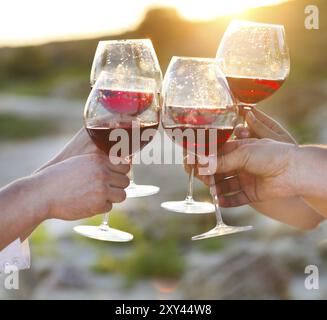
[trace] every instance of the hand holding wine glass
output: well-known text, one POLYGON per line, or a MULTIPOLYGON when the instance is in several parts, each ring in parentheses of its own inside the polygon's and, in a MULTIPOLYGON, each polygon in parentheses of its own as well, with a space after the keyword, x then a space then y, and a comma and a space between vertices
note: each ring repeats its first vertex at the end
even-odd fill
POLYGON ((102 211, 110 211, 113 203, 118 203, 124 201, 126 196, 124 189, 128 184, 129 180, 127 176, 129 169, 129 164, 124 164, 116 165, 110 162, 105 154, 86 154, 70 158, 46 168, 33 175, 34 179, 39 182, 39 187, 41 190, 42 197, 48 204, 49 209, 47 218, 53 218, 67 220, 76 220, 92 216, 102 211))
MULTIPOLYGON (((218 194, 221 205, 225 207, 229 207, 238 206, 254 202, 258 202, 280 198, 284 198, 292 196, 296 196, 296 155, 298 148, 296 145, 274 141, 269 139, 251 139, 234 140, 230 141, 223 146, 217 159, 210 159, 217 167, 216 179, 220 182, 216 184, 218 194), (225 181, 219 180, 220 176, 238 171, 238 181, 225 181)), ((205 184, 210 185, 212 180, 207 176, 198 176, 205 184)))
MULTIPOLYGON (((300 197, 296 196, 287 197, 257 202, 250 202, 249 205, 257 211, 272 218, 299 228, 306 229, 314 228, 322 219, 320 215, 300 197)), ((247 127, 241 124, 236 127, 234 131, 235 136, 239 139, 252 138, 257 138, 262 139, 267 138, 285 143, 298 144, 292 136, 282 125, 275 120, 256 108, 252 108, 246 115, 247 127)), ((222 206, 234 206, 238 203, 227 200, 229 196, 232 196, 235 191, 243 189, 242 186, 247 185, 247 176, 243 174, 239 175, 236 179, 229 180, 228 182, 224 181, 221 174, 217 174, 217 187, 225 195, 226 201, 223 201, 222 206)), ((231 172, 224 175, 230 176, 231 172)))

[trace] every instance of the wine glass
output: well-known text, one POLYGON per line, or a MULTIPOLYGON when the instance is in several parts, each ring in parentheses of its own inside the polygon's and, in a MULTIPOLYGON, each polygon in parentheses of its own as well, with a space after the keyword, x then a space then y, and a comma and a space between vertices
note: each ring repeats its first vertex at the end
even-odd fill
MULTIPOLYGON (((113 74, 107 71, 102 71, 92 89, 85 106, 84 115, 85 127, 91 138, 98 148, 107 154, 112 161, 122 159, 129 163, 132 156, 152 140, 157 130, 159 122, 159 106, 156 88, 156 83, 154 79, 137 76, 127 76, 123 73, 119 73, 113 74)), ((75 231, 87 237, 105 241, 116 241, 121 242, 133 240, 133 235, 110 227, 108 223, 109 215, 108 213, 104 215, 102 224, 99 226, 78 226, 74 228, 75 231)))
MULTIPOLYGON (((229 90, 227 83, 224 76, 219 67, 217 59, 213 59, 182 57, 173 57, 169 65, 164 79, 163 92, 162 122, 167 134, 171 137, 174 142, 180 144, 190 154, 197 156, 214 156, 229 138, 232 134, 237 120, 238 113, 238 109, 229 90)), ((211 185, 210 190, 213 200, 217 222, 216 226, 211 230, 205 233, 192 237, 192 240, 197 240, 234 233, 250 230, 251 226, 242 227, 228 226, 223 222, 219 205, 214 176, 211 176, 211 185)))
MULTIPOLYGON (((156 83, 156 91, 158 95, 158 99, 161 90, 162 76, 160 66, 154 49, 150 39, 131 39, 127 40, 118 40, 100 41, 98 44, 92 65, 90 77, 90 83, 92 88, 102 70, 105 70, 113 74, 122 73, 126 75, 126 77, 135 76, 150 78, 154 79, 156 83)), ((159 187, 150 185, 137 185, 134 180, 133 167, 132 165, 129 175, 130 177, 130 184, 126 189, 127 198, 149 196, 158 193, 160 189, 159 187)))
MULTIPOLYGON (((193 197, 194 189, 193 187, 194 183, 194 166, 191 166, 189 175, 188 180, 187 192, 186 196, 184 200, 176 201, 168 201, 161 203, 161 207, 169 211, 177 213, 194 214, 205 214, 215 212, 215 206, 209 202, 205 202, 195 201, 193 197)), ((167 128, 166 133, 170 127, 170 119, 167 115, 165 107, 162 110, 162 124, 164 128, 167 128)), ((170 68, 168 68, 163 82, 163 88, 170 78, 169 73, 170 68)), ((183 148, 184 158, 186 160, 192 156, 187 152, 187 148, 183 148)), ((188 115, 192 118, 192 112, 188 115)), ((172 64, 173 58, 169 66, 172 64)), ((174 105, 174 101, 170 104, 174 105)), ((185 116, 188 117, 187 113, 185 116)))
POLYGON ((216 57, 221 60, 220 66, 225 75, 232 93, 239 103, 240 112, 245 118, 245 113, 259 102, 267 98, 277 91, 282 85, 289 74, 290 68, 290 58, 285 36, 284 26, 280 25, 259 23, 248 21, 232 20, 224 34, 218 49, 216 57))

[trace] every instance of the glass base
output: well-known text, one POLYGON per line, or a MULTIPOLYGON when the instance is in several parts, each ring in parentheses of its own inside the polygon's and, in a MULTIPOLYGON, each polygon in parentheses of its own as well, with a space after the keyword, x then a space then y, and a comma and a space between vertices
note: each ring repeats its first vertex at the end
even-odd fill
POLYGON ((148 185, 139 185, 132 183, 134 184, 130 184, 125 190, 126 194, 126 198, 132 198, 148 196, 156 194, 160 191, 160 188, 156 186, 148 185))
POLYGON ((161 202, 161 207, 169 211, 180 213, 191 214, 202 214, 211 213, 215 211, 215 208, 213 204, 205 202, 189 201, 183 200, 185 201, 170 201, 162 203, 161 202))
POLYGON ((132 240, 133 239, 133 235, 129 233, 112 228, 109 227, 104 225, 100 225, 102 226, 78 226, 74 227, 74 231, 86 237, 88 237, 94 239, 105 241, 120 242, 127 242, 132 240))
POLYGON ((250 226, 241 226, 243 227, 230 226, 223 224, 218 225, 209 231, 202 234, 198 235, 192 237, 192 240, 200 240, 214 237, 226 235, 241 232, 248 231, 252 229, 254 227, 250 226))

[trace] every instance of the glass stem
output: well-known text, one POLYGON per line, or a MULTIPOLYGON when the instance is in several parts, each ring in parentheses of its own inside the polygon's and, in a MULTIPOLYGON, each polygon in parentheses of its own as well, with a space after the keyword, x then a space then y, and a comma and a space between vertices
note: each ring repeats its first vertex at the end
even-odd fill
POLYGON ((246 116, 247 112, 252 110, 252 108, 256 105, 246 104, 239 104, 238 106, 239 110, 239 114, 242 118, 242 122, 245 127, 247 127, 246 118, 246 116))
POLYGON ((210 187, 210 192, 212 196, 214 206, 215 206, 216 223, 216 227, 218 227, 224 225, 225 225, 223 221, 221 212, 219 204, 219 201, 216 188, 214 176, 211 176, 210 187))
POLYGON ((190 170, 188 185, 188 190, 187 195, 185 201, 189 204, 193 203, 193 188, 194 172, 194 167, 192 167, 191 172, 190 170))
POLYGON ((103 215, 103 219, 101 224, 99 228, 102 230, 107 230, 109 227, 109 213, 107 213, 103 215))
POLYGON ((133 164, 133 156, 130 160, 130 163, 131 167, 128 175, 130 180, 129 188, 130 187, 135 185, 134 180, 133 164))

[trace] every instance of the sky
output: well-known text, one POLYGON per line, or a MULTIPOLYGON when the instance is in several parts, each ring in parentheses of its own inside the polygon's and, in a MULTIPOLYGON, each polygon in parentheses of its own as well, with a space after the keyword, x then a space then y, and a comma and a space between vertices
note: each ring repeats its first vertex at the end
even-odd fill
POLYGON ((88 38, 111 34, 134 28, 141 22, 147 10, 152 7, 165 6, 177 8, 182 17, 192 20, 205 20, 224 15, 237 14, 249 8, 279 3, 285 0, 0 0, 0 46, 15 46, 46 43, 51 41, 88 38))

